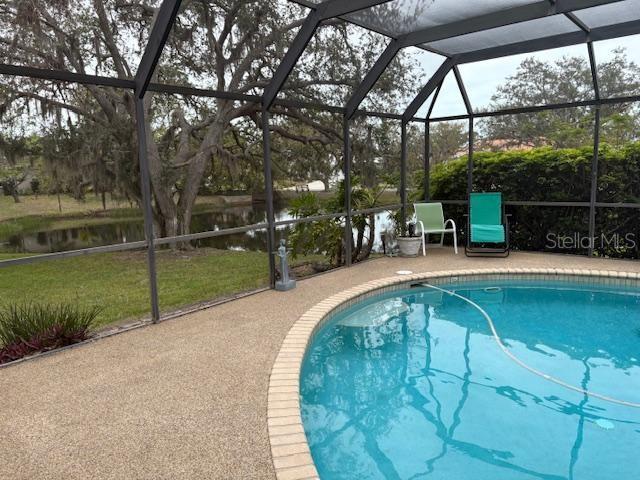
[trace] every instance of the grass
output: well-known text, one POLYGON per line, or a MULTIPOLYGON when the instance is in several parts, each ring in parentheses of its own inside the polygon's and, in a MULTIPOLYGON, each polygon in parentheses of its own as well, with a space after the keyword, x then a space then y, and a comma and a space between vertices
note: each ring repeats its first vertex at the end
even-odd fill
MULTIPOLYGON (((61 196, 62 213, 59 211, 57 197, 54 195, 40 195, 36 198, 35 196, 21 196, 21 203, 15 203, 11 197, 0 196, 0 222, 27 216, 50 216, 80 214, 90 211, 97 211, 102 210, 102 205, 100 199, 92 196, 87 197, 85 201, 79 201, 65 195, 61 196)), ((109 201, 107 205, 109 209, 116 208, 120 208, 127 205, 126 203, 117 203, 109 201)))
MULTIPOLYGON (((97 326, 102 326, 122 320, 149 316, 149 290, 147 276, 146 253, 141 251, 97 255, 0 268, 0 304, 27 302, 50 303, 69 303, 86 308, 97 306, 104 308, 97 319, 97 326)), ((210 249, 199 249, 192 252, 159 251, 157 257, 159 296, 162 310, 166 312, 187 305, 261 287, 268 285, 268 259, 266 254, 258 252, 235 252, 210 249)), ((0 254, 0 260, 19 257, 19 255, 0 254)))
MULTIPOLYGON (((94 196, 88 196, 83 202, 66 195, 61 196, 62 211, 59 212, 57 196, 53 195, 40 195, 36 197, 32 195, 20 197, 21 203, 15 203, 11 197, 0 195, 0 222, 25 217, 60 217, 64 218, 78 216, 83 217, 106 213, 111 217, 117 218, 137 216, 142 216, 141 210, 134 206, 132 209, 127 201, 114 201, 108 200, 106 204, 107 209, 103 211, 101 200, 94 196)), ((225 205, 219 196, 200 196, 197 200, 196 210, 214 206, 225 205)))
MULTIPOLYGON (((67 196, 61 196, 62 213, 59 211, 57 197, 48 195, 37 196, 23 196, 20 203, 15 203, 11 197, 0 196, 0 240, 5 240, 14 235, 31 233, 46 230, 54 230, 76 228, 93 225, 102 225, 124 221, 138 220, 142 221, 142 211, 136 207, 130 208, 127 202, 107 201, 107 209, 103 210, 101 202, 97 197, 88 197, 83 201, 79 201, 67 196)), ((193 212, 198 213, 205 212, 225 204, 220 197, 210 196, 203 196, 199 198, 193 212)))

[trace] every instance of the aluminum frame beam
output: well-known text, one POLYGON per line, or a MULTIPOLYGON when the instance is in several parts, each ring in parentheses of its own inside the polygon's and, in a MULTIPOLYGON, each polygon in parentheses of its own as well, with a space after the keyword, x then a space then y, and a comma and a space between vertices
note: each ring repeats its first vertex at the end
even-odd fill
POLYGON ((466 89, 461 75, 459 69, 457 65, 453 65, 453 72, 465 106, 468 115, 471 116, 473 115, 473 111, 471 103, 466 89))
POLYGON ((423 88, 417 95, 405 111, 402 117, 405 122, 410 121, 435 89, 439 87, 442 81, 455 65, 455 60, 447 58, 434 74, 423 88))
POLYGON ((392 40, 388 47, 379 58, 349 99, 347 106, 347 115, 350 119, 355 113, 361 103, 400 50, 406 47, 426 44, 440 40, 523 22, 560 14, 570 14, 572 11, 621 1, 623 0, 559 0, 551 5, 548 0, 542 0, 535 3, 511 8, 498 12, 481 15, 463 20, 408 33, 392 40))
POLYGON ((32 67, 0 63, 0 74, 4 75, 25 77, 43 80, 73 83, 126 89, 135 89, 135 83, 133 80, 102 76, 84 74, 61 70, 54 70, 32 67))
POLYGON ((600 106, 596 107, 594 126, 594 149, 591 166, 591 176, 589 211, 589 236, 591 240, 589 246, 588 255, 593 257, 596 225, 596 213, 597 193, 599 173, 598 175, 600 136, 601 112, 600 106))
POLYGON ((406 225, 407 219, 407 206, 408 202, 407 187, 407 174, 408 152, 407 122, 402 121, 401 126, 401 148, 400 171, 400 182, 401 212, 402 225, 406 225))
POLYGON ((470 115, 469 120, 468 129, 468 148, 467 171, 467 198, 470 198, 470 194, 473 193, 473 180, 474 158, 474 149, 475 133, 474 129, 475 125, 474 122, 474 118, 470 115))
POLYGON ((155 251, 154 236, 154 228, 151 187, 147 149, 147 137, 145 115, 144 98, 139 97, 135 99, 136 124, 138 141, 138 152, 140 175, 140 185, 142 196, 142 203, 144 218, 144 228, 147 245, 147 262, 149 275, 149 279, 151 310, 152 321, 155 323, 160 320, 160 312, 157 279, 155 251))
POLYGON ((165 45, 176 18, 181 5, 181 0, 164 0, 157 12, 155 21, 152 29, 144 52, 135 75, 136 93, 139 98, 143 98, 145 94, 165 45))
MULTIPOLYGON (((476 112, 472 114, 476 118, 482 118, 540 112, 541 111, 593 106, 618 104, 625 103, 640 102, 640 95, 633 96, 606 98, 579 101, 556 104, 552 104, 496 110, 491 112, 476 112)), ((450 121, 457 120, 466 120, 471 116, 467 114, 432 118, 423 121, 436 122, 450 121)))
POLYGON ((350 126, 350 120, 346 115, 343 119, 343 173, 344 175, 345 207, 346 214, 345 219, 344 240, 345 244, 345 266, 350 267, 352 263, 352 243, 353 239, 352 224, 352 185, 351 178, 352 164, 350 126))
POLYGON ((353 117, 364 99, 368 94, 375 84, 391 63, 401 48, 400 43, 396 40, 392 40, 356 89, 347 102, 345 115, 349 120, 353 117))
POLYGON ((426 123, 429 123, 429 119, 430 119, 434 109, 442 87, 443 83, 443 81, 442 80, 436 89, 430 105, 426 116, 426 123))
POLYGON ((592 29, 589 33, 579 31, 555 35, 527 41, 513 43, 464 53, 454 56, 458 64, 470 63, 519 54, 529 53, 543 50, 563 47, 627 36, 631 35, 640 34, 640 19, 631 21, 592 29))
POLYGON ((424 147, 423 170, 424 177, 423 180, 423 200, 428 203, 430 199, 430 159, 431 155, 430 140, 430 123, 425 121, 424 132, 424 147))
POLYGON ((554 4, 550 4, 548 0, 544 0, 534 3, 510 8, 497 12, 481 15, 463 20, 421 30, 407 34, 398 38, 403 47, 429 43, 463 35, 492 29, 560 14, 565 14, 582 9, 618 2, 623 0, 559 0, 554 4))
POLYGON ((320 25, 323 21, 388 2, 391 0, 352 0, 348 2, 341 0, 327 0, 319 5, 308 15, 297 34, 295 38, 277 69, 270 83, 265 89, 263 96, 263 106, 267 109, 271 107, 274 101, 309 43, 320 25))
POLYGON ((590 28, 573 13, 564 13, 565 17, 568 19, 584 32, 588 33, 590 32, 590 28))
POLYGON ((275 219, 273 195, 272 163, 271 148, 270 114, 267 108, 263 108, 261 114, 261 119, 263 135, 263 172, 265 189, 267 222, 267 248, 269 259, 270 287, 274 289, 276 280, 275 249, 275 219))
POLYGON ((587 44, 590 67, 591 72, 595 98, 598 102, 601 99, 597 69, 597 65, 595 57, 595 54, 592 42, 590 42, 587 44))
POLYGON ((149 276, 151 311, 152 321, 156 324, 160 319, 160 312, 154 238, 154 220, 152 200, 152 192, 148 156, 147 137, 145 113, 145 95, 158 62, 178 13, 182 0, 164 0, 157 11, 153 27, 134 79, 135 89, 135 106, 141 193, 144 218, 144 227, 147 244, 147 259, 149 276))

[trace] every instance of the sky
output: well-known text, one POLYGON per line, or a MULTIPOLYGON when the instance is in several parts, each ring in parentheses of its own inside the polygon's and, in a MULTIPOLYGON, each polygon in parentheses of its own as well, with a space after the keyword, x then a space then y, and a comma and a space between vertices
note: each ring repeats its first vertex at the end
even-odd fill
MULTIPOLYGON (((489 103, 492 95, 498 86, 504 83, 507 77, 515 74, 520 63, 526 58, 533 57, 543 61, 554 61, 566 56, 581 56, 588 62, 587 44, 573 46, 502 58, 476 63, 461 65, 459 68, 473 108, 483 110, 489 103)), ((454 76, 450 74, 445 80, 434 109, 432 117, 448 116, 466 113, 454 76)), ((597 63, 610 60, 612 50, 618 47, 624 47, 630 60, 640 65, 640 35, 635 35, 594 43, 594 50, 597 63)), ((418 61, 425 75, 425 83, 441 64, 444 57, 417 49, 410 50, 410 55, 418 61)), ((431 100, 429 99, 418 112, 418 116, 425 117, 431 100)))

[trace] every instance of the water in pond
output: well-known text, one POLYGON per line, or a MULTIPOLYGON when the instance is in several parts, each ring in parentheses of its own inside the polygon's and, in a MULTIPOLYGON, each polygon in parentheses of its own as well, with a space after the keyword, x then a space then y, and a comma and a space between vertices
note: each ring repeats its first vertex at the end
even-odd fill
MULTIPOLYGON (((53 230, 48 230, 13 236, 4 241, 0 240, 0 251, 27 253, 47 253, 72 250, 144 240, 144 228, 142 218, 99 225, 93 225, 53 230)), ((192 222, 192 233, 239 227, 266 222, 266 213, 264 205, 248 205, 244 206, 220 207, 207 212, 194 215, 192 222)), ((231 250, 266 251, 266 230, 258 230, 244 233, 239 233, 198 240, 197 245, 201 247, 208 247, 231 250)), ((387 212, 376 215, 378 230, 381 225, 388 229, 390 223, 387 212)), ((276 212, 276 221, 291 220, 287 207, 281 207, 276 212)), ((286 237, 289 227, 279 227, 279 236, 286 237)), ((378 233, 376 239, 376 249, 381 247, 378 233)))
POLYGON ((318 333, 306 357, 301 377, 301 402, 304 425, 316 465, 323 480, 352 479, 561 480, 637 480, 640 470, 640 347, 640 292, 566 283, 522 282, 486 282, 446 287, 474 301, 488 313, 509 351, 533 368, 582 390, 638 405, 630 406, 608 401, 561 386, 520 366, 500 349, 485 318, 476 308, 456 297, 422 287, 378 297, 338 314, 318 333))

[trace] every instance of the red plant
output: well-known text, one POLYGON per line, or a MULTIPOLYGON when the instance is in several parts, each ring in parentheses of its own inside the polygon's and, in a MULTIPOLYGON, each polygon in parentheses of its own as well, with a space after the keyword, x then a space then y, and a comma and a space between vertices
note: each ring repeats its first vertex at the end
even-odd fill
POLYGON ((66 331, 61 325, 55 325, 45 332, 38 334, 27 340, 19 340, 7 345, 0 349, 0 364, 7 363, 38 352, 43 352, 67 346, 81 342, 87 339, 89 335, 88 329, 82 329, 70 332, 66 331))

